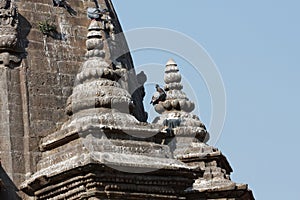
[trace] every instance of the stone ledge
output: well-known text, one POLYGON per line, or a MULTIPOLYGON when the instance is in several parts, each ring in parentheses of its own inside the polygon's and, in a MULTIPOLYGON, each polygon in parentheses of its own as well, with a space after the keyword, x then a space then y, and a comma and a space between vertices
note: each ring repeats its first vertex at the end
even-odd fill
POLYGON ((134 175, 139 171, 129 172, 122 172, 99 163, 93 163, 92 161, 80 166, 73 165, 71 169, 67 169, 63 172, 57 172, 57 174, 43 174, 35 175, 21 185, 21 189, 26 193, 30 195, 34 195, 39 197, 39 199, 52 199, 51 196, 54 197, 63 194, 67 196, 72 195, 76 195, 83 186, 82 195, 86 194, 91 191, 98 192, 112 192, 110 193, 119 192, 129 192, 128 195, 135 194, 148 193, 148 195, 154 194, 172 194, 174 195, 183 194, 184 189, 191 185, 193 181, 192 180, 197 176, 195 172, 191 172, 190 170, 176 167, 167 169, 163 168, 160 169, 156 168, 149 172, 145 173, 140 172, 139 176, 134 175), (164 176, 167 172, 168 176, 164 176))
POLYGON ((186 199, 189 200, 198 200, 203 198, 204 199, 229 199, 248 200, 254 200, 254 197, 252 191, 248 189, 248 188, 247 184, 239 184, 241 185, 237 185, 233 188, 229 188, 227 191, 226 189, 222 190, 215 189, 211 190, 207 190, 199 191, 194 190, 186 191, 186 199))
POLYGON ((158 142, 163 140, 165 138, 165 134, 161 132, 158 128, 154 128, 146 125, 142 126, 143 124, 142 122, 140 126, 132 127, 122 127, 106 125, 99 124, 95 125, 88 125, 80 127, 69 127, 65 129, 60 130, 52 134, 47 136, 41 140, 40 147, 41 151, 45 151, 53 149, 82 137, 84 137, 92 132, 96 133, 95 134, 103 132, 111 132, 106 134, 107 137, 110 137, 111 133, 115 133, 113 137, 118 137, 121 139, 127 139, 141 141, 147 141, 151 140, 155 137, 158 142))

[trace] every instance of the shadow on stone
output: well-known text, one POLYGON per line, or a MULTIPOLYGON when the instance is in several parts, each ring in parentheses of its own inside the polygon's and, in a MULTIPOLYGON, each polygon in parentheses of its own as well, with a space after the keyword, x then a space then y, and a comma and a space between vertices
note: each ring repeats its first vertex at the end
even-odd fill
POLYGON ((66 35, 66 34, 61 33, 56 30, 52 31, 46 34, 48 36, 56 40, 60 40, 65 41, 67 40, 66 35))
POLYGON ((27 54, 26 51, 27 46, 28 48, 29 40, 28 41, 27 37, 29 34, 32 27, 30 23, 25 17, 20 14, 18 16, 19 23, 18 30, 18 39, 19 37, 18 46, 17 50, 23 53, 23 57, 24 59, 27 54))
POLYGON ((18 189, 6 173, 2 167, 1 165, 0 168, 0 199, 7 200, 21 200, 17 193, 18 189))
POLYGON ((0 7, 0 25, 1 23, 0 32, 0 63, 7 67, 13 68, 19 65, 23 58, 27 55, 25 50, 28 46, 28 41, 27 37, 30 31, 31 27, 30 23, 21 15, 18 13, 16 4, 7 0, 7 7, 0 7))

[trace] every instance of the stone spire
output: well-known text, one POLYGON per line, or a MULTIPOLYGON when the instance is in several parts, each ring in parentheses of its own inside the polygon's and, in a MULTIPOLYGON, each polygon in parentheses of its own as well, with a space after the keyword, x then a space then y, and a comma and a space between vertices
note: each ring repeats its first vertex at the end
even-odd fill
POLYGON ((168 111, 183 111, 188 113, 192 111, 193 111, 195 106, 193 102, 189 101, 189 100, 184 92, 182 91, 183 87, 181 83, 181 75, 177 66, 177 65, 173 59, 171 59, 167 62, 165 70, 164 80, 166 84, 164 88, 167 93, 166 101, 163 102, 155 106, 155 110, 159 113, 162 113, 167 110, 168 111))
POLYGON ((68 105, 66 111, 68 115, 72 115, 72 118, 70 122, 65 124, 65 126, 71 126, 78 123, 80 117, 86 124, 87 121, 96 121, 101 124, 104 125, 115 123, 121 126, 130 123, 138 124, 138 121, 130 114, 133 106, 132 103, 131 96, 128 91, 121 86, 121 81, 126 81, 127 71, 125 68, 119 68, 115 69, 106 61, 103 40, 103 35, 105 35, 103 24, 95 20, 92 20, 88 30, 86 45, 87 51, 86 55, 87 59, 83 64, 79 72, 76 77, 73 93, 68 100, 68 105), (91 113, 95 113, 92 116, 91 113))
POLYGON ((155 105, 155 110, 162 115, 158 117, 153 121, 156 123, 165 125, 165 129, 169 131, 172 129, 172 133, 179 137, 197 138, 201 142, 205 142, 209 139, 209 135, 204 125, 197 116, 190 113, 195 109, 195 104, 189 100, 185 93, 182 91, 183 87, 181 83, 181 75, 177 65, 173 59, 170 59, 166 65, 164 79, 165 82, 166 100, 162 101, 155 105))
POLYGON ((193 170, 199 168, 205 172, 196 179, 192 187, 186 190, 187 194, 187 199, 198 199, 201 194, 204 199, 215 199, 216 192, 218 192, 220 198, 231 196, 243 196, 243 199, 254 199, 251 192, 246 184, 238 184, 230 180, 230 174, 232 170, 225 156, 216 148, 215 148, 204 143, 209 140, 209 135, 204 125, 197 116, 191 114, 195 107, 194 103, 190 101, 182 90, 181 77, 177 65, 173 59, 170 59, 166 64, 164 80, 166 84, 164 88, 167 95, 166 100, 158 103, 155 107, 155 110, 162 115, 154 120, 155 123, 163 124, 165 130, 169 133, 174 134, 175 139, 169 144, 173 146, 173 153, 174 157, 188 165, 193 170))

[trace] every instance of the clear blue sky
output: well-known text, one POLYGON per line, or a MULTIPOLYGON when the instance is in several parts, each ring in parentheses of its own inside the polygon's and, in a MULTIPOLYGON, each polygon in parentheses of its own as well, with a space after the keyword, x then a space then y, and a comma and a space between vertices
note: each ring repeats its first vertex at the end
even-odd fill
MULTIPOLYGON (((248 183, 256 198, 264 200, 300 199, 299 181, 300 177, 299 169, 300 159, 299 151, 300 133, 299 129, 300 97, 299 89, 300 83, 300 24, 300 2, 295 0, 280 1, 276 0, 252 1, 229 0, 225 1, 197 0, 182 1, 170 0, 153 0, 149 1, 133 0, 113 0, 117 12, 124 31, 145 27, 159 27, 171 29, 181 32, 191 37, 204 47, 216 64, 223 79, 227 97, 227 109, 225 125, 220 138, 215 145, 226 155, 234 170, 232 178, 235 182, 248 183)), ((149 63, 159 63, 163 66, 170 56, 166 53, 149 51, 133 53, 133 57, 136 65, 141 65, 149 63)), ((198 94, 201 120, 207 124, 210 119, 210 105, 209 94, 204 87, 202 94, 198 94)), ((189 78, 189 72, 184 71, 184 62, 179 59, 180 71, 189 78)), ((192 87, 202 87, 203 81, 199 80, 199 84, 192 85, 192 87)))

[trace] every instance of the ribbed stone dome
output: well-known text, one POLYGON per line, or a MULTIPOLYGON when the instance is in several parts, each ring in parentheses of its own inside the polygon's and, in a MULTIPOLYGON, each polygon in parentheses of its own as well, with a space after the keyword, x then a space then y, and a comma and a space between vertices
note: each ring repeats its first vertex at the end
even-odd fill
POLYGON ((86 55, 87 59, 83 64, 76 77, 72 94, 68 100, 67 114, 72 115, 84 110, 96 108, 101 108, 114 109, 122 113, 129 113, 131 104, 131 96, 127 90, 121 87, 121 85, 118 81, 121 77, 127 73, 126 69, 112 69, 105 59, 105 52, 103 48, 103 44, 101 24, 97 21, 93 19, 88 29, 87 39, 86 43, 87 51, 86 55))

